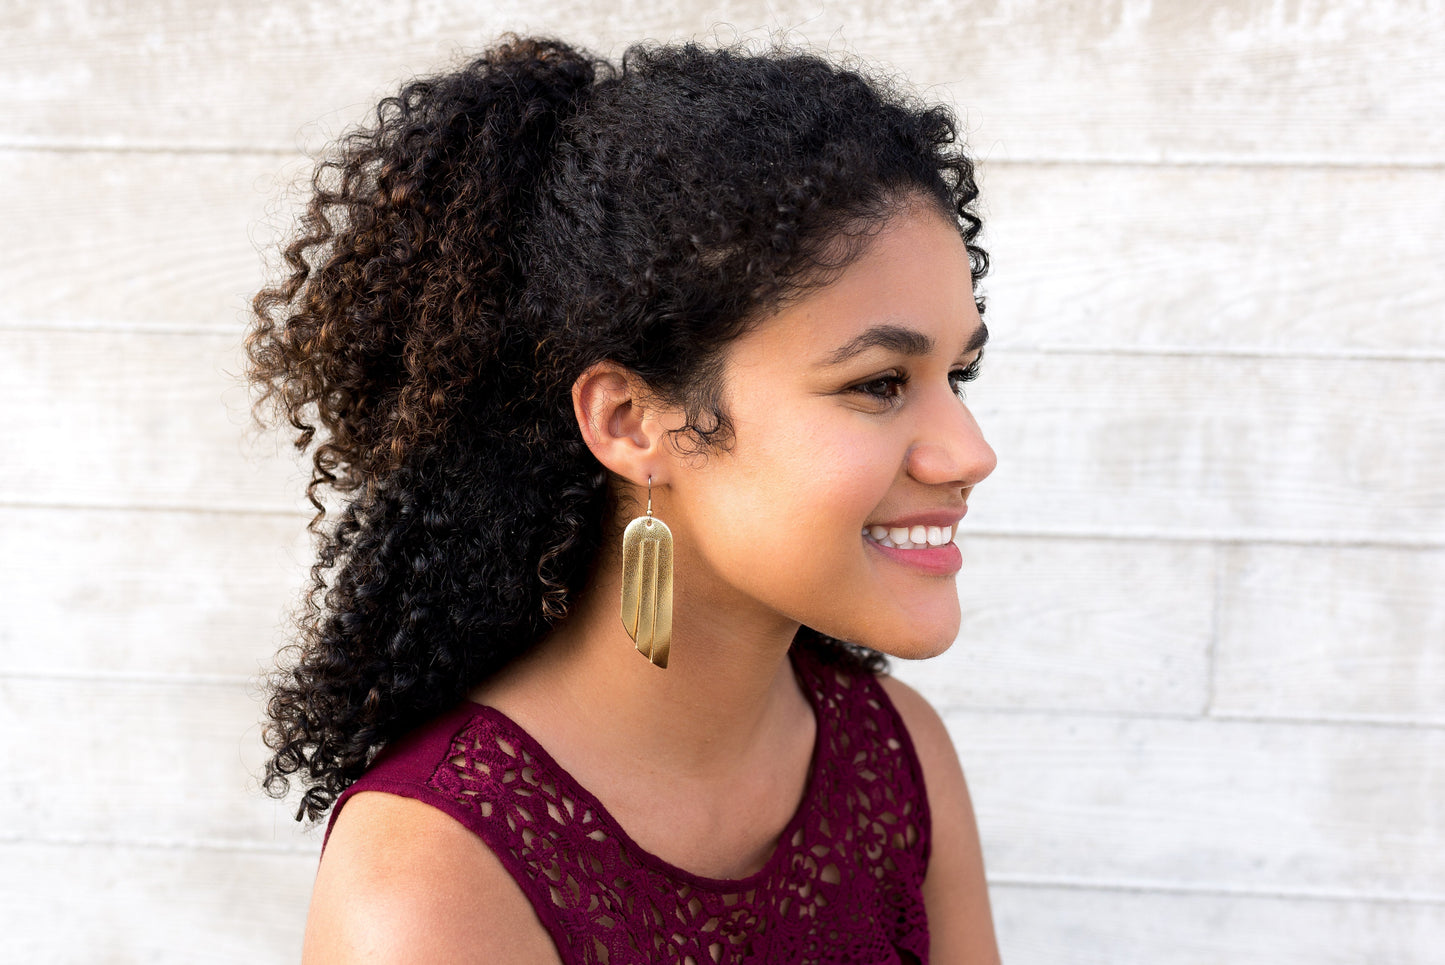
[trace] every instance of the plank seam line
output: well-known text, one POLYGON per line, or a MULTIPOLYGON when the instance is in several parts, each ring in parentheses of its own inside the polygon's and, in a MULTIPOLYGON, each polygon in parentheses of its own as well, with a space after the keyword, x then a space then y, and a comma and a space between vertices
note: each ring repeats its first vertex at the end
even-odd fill
POLYGON ((0 835, 0 845, 37 845, 51 847, 124 848, 160 851, 209 851, 317 857, 320 849, 319 839, 314 848, 283 844, 254 841, 238 841, 210 838, 162 838, 75 834, 48 834, 28 835, 9 832, 0 835))
MULTIPOLYGON (((1445 170, 1445 159, 1427 156, 1387 158, 1367 156, 1325 156, 1271 157, 1226 153, 1165 152, 1150 154, 1095 154, 1019 155, 1003 156, 979 150, 977 162, 981 168, 1034 167, 1167 168, 1340 170, 1429 171, 1445 170)), ((314 158, 315 152, 300 145, 286 146, 253 142, 245 145, 223 144, 112 144, 62 140, 48 141, 0 140, 0 150, 31 153, 267 157, 314 158)), ((327 137, 323 143, 329 144, 335 139, 327 137)))
POLYGON ((1341 889, 1302 889, 1217 885, 1195 886, 1184 884, 1148 880, 1094 879, 989 873, 989 885, 1023 888, 1045 888, 1076 891, 1103 891, 1209 897, 1278 899, 1329 902, 1359 902, 1432 906, 1445 905, 1445 894, 1409 892, 1353 892, 1341 889))
POLYGON ((965 535, 1020 539, 1088 540, 1130 542, 1191 543, 1205 545, 1237 546, 1260 545, 1336 549, 1358 548, 1401 549, 1428 551, 1445 548, 1445 533, 1440 537, 1383 537, 1364 534, 1345 534, 1338 536, 1310 536, 1273 532, 1227 532, 1203 530, 1152 530, 1032 529, 970 524, 965 535))
POLYGON ((116 155, 151 155, 257 157, 293 157, 305 159, 313 156, 299 146, 289 148, 263 144, 242 146, 232 145, 112 145, 81 142, 53 141, 24 141, 0 140, 0 151, 20 153, 72 154, 81 155, 111 154, 116 155))
MULTIPOLYGON (((1241 358, 1286 361, 1445 363, 1445 351, 1430 349, 1350 349, 1326 350, 1306 348, 1296 349, 1194 345, 1162 345, 1154 346, 1123 344, 1084 345, 997 342, 990 346, 990 355, 1019 357, 1028 355, 1078 357, 1115 356, 1133 358, 1241 358)), ((240 321, 236 329, 164 323, 108 323, 92 319, 62 319, 49 322, 0 322, 0 331, 41 334, 56 332, 121 335, 161 335, 226 339, 240 347, 243 343, 245 321, 240 321)), ((237 313, 244 313, 244 306, 237 306, 237 313)))
POLYGON ((1367 715, 1330 717, 1318 717, 1217 712, 1206 715, 1152 711, 1124 711, 1089 708, 1029 707, 963 703, 940 697, 933 702, 940 713, 946 718, 950 715, 964 716, 983 715, 1017 717, 1106 720, 1124 723, 1143 722, 1158 722, 1200 725, 1223 724, 1243 724, 1282 727, 1343 728, 1402 731, 1445 732, 1445 720, 1393 718, 1367 715))
POLYGON ((144 513, 188 515, 287 518, 295 519, 302 527, 311 519, 312 513, 307 509, 290 509, 259 507, 219 507, 178 503, 164 506, 136 504, 64 503, 0 499, 0 509, 78 512, 99 512, 144 513))
POLYGON ((262 677, 269 671, 259 665, 256 675, 191 673, 168 673, 144 671, 47 669, 35 670, 14 670, 0 669, 0 680, 41 681, 128 684, 140 684, 184 686, 254 687, 263 685, 262 677))
MULTIPOLYGON (((42 334, 61 333, 117 335, 159 335, 193 337, 208 337, 228 340, 241 348, 245 336, 244 323, 238 323, 238 328, 231 330, 222 328, 160 323, 113 324, 92 320, 62 320, 50 322, 0 322, 0 331, 27 334, 42 334)), ((245 310, 241 307, 237 307, 238 315, 245 310)), ((262 283, 259 275, 257 287, 262 283)))
POLYGON ((1164 152, 1153 154, 1025 154, 1002 156, 979 151, 977 163, 982 171, 990 167, 1082 167, 1155 169, 1159 168, 1264 169, 1391 171, 1445 171, 1445 159, 1428 156, 1385 158, 1367 156, 1331 156, 1309 155, 1294 157, 1265 157, 1233 153, 1210 154, 1199 152, 1164 152))
POLYGON ((1364 349, 1357 350, 1279 349, 1248 347, 1169 345, 1152 346, 1138 345, 1083 345, 1008 343, 990 346, 991 355, 1022 356, 1028 355, 1093 357, 1108 356, 1155 358, 1234 358, 1288 361, 1439 363, 1445 362, 1445 352, 1431 349, 1415 350, 1386 350, 1364 349))
MULTIPOLYGON (((942 714, 1101 719, 1123 722, 1170 722, 1192 724, 1250 724, 1274 726, 1344 727, 1410 731, 1445 731, 1445 721, 1414 720, 1362 716, 1327 718, 1318 717, 1253 715, 1216 712, 1208 715, 1154 712, 1128 712, 1083 708, 1016 707, 955 703, 942 698, 936 703, 942 714)), ((0 682, 8 681, 93 683, 118 685, 195 686, 233 688, 250 690, 264 687, 269 668, 258 665, 255 675, 230 674, 170 673, 139 671, 46 669, 38 670, 0 670, 0 682)))
MULTIPOLYGON (((995 539, 1125 542, 1186 543, 1207 546, 1276 546, 1329 549, 1380 549, 1428 552, 1445 549, 1445 536, 1377 536, 1366 534, 1346 534, 1338 536, 1315 536, 1270 532, 1226 532, 1202 530, 1092 530, 1012 528, 986 525, 970 525, 967 535, 995 539)), ((76 512, 152 513, 161 514, 285 518, 293 519, 303 526, 310 521, 313 512, 308 508, 211 506, 183 503, 156 505, 116 503, 57 502, 9 498, 0 500, 0 509, 76 512)), ((340 507, 329 507, 328 516, 338 511, 340 507)))

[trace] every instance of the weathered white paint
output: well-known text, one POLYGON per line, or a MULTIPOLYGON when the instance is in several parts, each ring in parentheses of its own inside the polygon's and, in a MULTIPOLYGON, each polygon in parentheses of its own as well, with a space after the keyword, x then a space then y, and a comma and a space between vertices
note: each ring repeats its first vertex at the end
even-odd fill
MULTIPOLYGON (((969 524, 985 532, 1326 541, 1374 541, 1445 546, 1445 362, 1050 353, 996 351, 986 380, 969 389, 985 432, 1004 456, 994 477, 978 490, 969 524)), ((0 422, 0 447, 21 455, 18 470, 0 477, 0 503, 301 512, 301 472, 289 457, 256 461, 283 446, 270 437, 244 439, 249 397, 234 377, 242 365, 236 338, 144 332, 0 331, 0 366, 15 372, 0 387, 0 408, 27 416, 0 422), (66 461, 47 458, 62 436, 67 440, 66 461)))
POLYGON ((968 522, 990 531, 1336 542, 1370 541, 1431 546, 1445 546, 1445 362, 1230 357, 1216 354, 1144 355, 996 352, 988 376, 968 391, 986 435, 1003 454, 996 472, 975 494, 968 522))
POLYGON ((250 421, 251 396, 240 380, 243 362, 239 335, 175 335, 133 332, 0 330, 0 410, 25 416, 0 421, 0 450, 17 458, 0 478, 0 504, 252 510, 298 513, 304 509, 304 478, 286 440, 256 433, 250 421))
POLYGON ((260 742, 260 709, 255 688, 246 681, 198 682, 181 677, 173 682, 57 679, 0 678, 0 734, 25 734, 27 740, 0 743, 0 826, 4 839, 24 842, 81 839, 176 847, 303 848, 313 839, 291 819, 295 808, 259 795, 256 776, 265 757, 260 742))
POLYGON ((1428 965, 1439 958, 1439 937, 1445 927, 1445 910, 1438 904, 1356 900, 1326 900, 1268 895, 1173 892, 1103 888, 1053 887, 1002 882, 992 889, 995 917, 1001 943, 1008 951, 1007 965, 1111 965, 1165 962, 1190 965, 1428 965))
POLYGON ((1267 894, 1445 903, 1445 808, 1445 729, 1432 727, 1128 717, 1114 715, 953 710, 944 717, 969 775, 990 869, 1008 880, 1169 890, 1242 891, 1267 894))
POLYGON ((1214 713, 1256 717, 1355 718, 1445 724, 1445 552, 1373 548, 1342 549, 1313 547, 1237 546, 1224 551, 1220 579, 1220 619, 1213 702, 1214 713))
MULTIPOLYGON (((1435 171, 1164 166, 1034 165, 992 162, 981 172, 987 216, 985 242, 1000 268, 985 282, 995 346, 1013 348, 1241 352, 1312 356, 1445 356, 1445 326, 1438 324, 1445 279, 1428 253, 1445 251, 1445 199, 1435 171), (1402 247, 1422 257, 1401 258, 1402 247)), ((257 285, 262 247, 292 222, 295 212, 277 200, 305 174, 299 162, 271 155, 0 151, 0 180, 16 189, 0 234, 9 257, 0 263, 0 327, 72 327, 237 333, 243 326, 246 306, 257 285)))
POLYGON ((283 963, 299 961, 304 912, 316 866, 315 848, 294 855, 242 852, 180 846, 140 847, 90 842, 70 844, 2 842, 0 846, 0 905, 5 911, 0 951, 8 962, 44 962, 48 965, 129 965, 140 962, 162 965, 283 963))
POLYGON ((926 691, 940 707, 996 707, 1105 712, 1197 714, 1208 704, 1215 603, 1214 580, 1216 549, 1208 544, 1140 541, 1122 553, 1117 542, 1106 539, 1067 539, 971 536, 961 538, 965 565, 958 578, 963 612, 960 639, 943 655, 924 661, 893 661, 894 675, 926 691))
POLYGON ((247 680, 274 647, 307 565, 301 474, 281 443, 248 432, 238 345, 263 246, 291 216, 276 199, 312 151, 396 84, 508 29, 549 31, 614 54, 624 40, 792 25, 794 37, 884 60, 964 111, 981 170, 994 272, 986 284, 996 347, 970 398, 1002 460, 965 523, 964 634, 945 657, 897 669, 944 709, 978 803, 1005 960, 1010 963, 1434 963, 1445 940, 1445 603, 1445 326, 1445 5, 1438 0, 1236 0, 1218 5, 1116 0, 1038 4, 1013 1, 622 3, 303 2, 118 4, 81 0, 0 8, 0 178, 8 187, 0 243, 0 755, 0 959, 68 962, 294 961, 318 841, 255 791, 260 705, 247 680))
POLYGON ((506 30, 559 34, 609 54, 635 38, 756 35, 767 26, 791 27, 795 39, 850 49, 885 62, 968 109, 985 157, 1173 160, 1203 157, 1318 163, 1438 164, 1445 156, 1445 126, 1439 89, 1445 69, 1438 56, 1445 10, 1438 0, 1304 0, 1236 0, 1228 4, 1103 0, 1070 4, 992 0, 915 2, 786 0, 670 3, 660 0, 627 0, 602 8, 586 0, 415 3, 384 0, 359 13, 346 3, 267 0, 242 6, 180 1, 147 8, 84 0, 61 6, 8 7, 0 21, 0 92, 9 108, 0 127, 0 144, 293 151, 299 140, 312 145, 365 113, 387 87, 481 45, 506 30))
POLYGON ((287 630, 289 609, 296 603, 313 553, 302 516, 61 508, 0 508, 0 584, 5 587, 6 613, 0 624, 0 676, 19 674, 80 677, 131 676, 150 679, 189 675, 242 681, 269 665, 287 630))

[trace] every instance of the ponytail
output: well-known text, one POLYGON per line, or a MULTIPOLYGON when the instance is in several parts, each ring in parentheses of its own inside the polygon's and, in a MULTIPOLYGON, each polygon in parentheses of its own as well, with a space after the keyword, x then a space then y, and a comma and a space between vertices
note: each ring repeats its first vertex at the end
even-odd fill
POLYGON ((480 458, 492 464, 470 470, 499 477, 525 458, 513 445, 477 445, 483 425, 458 425, 479 408, 478 381, 493 381, 515 350, 522 260, 517 249, 563 122, 578 110, 604 65, 557 41, 513 39, 448 75, 413 81, 379 104, 373 125, 347 135, 317 168, 296 238, 283 250, 289 276, 255 296, 253 326, 247 338, 248 376, 262 390, 256 406, 271 406, 295 428, 301 451, 316 441, 307 495, 317 511, 310 524, 320 546, 290 663, 273 675, 265 740, 274 753, 262 782, 270 793, 284 794, 297 770, 311 776, 300 810, 315 820, 364 769, 374 748, 461 697, 467 685, 513 655, 562 611, 565 587, 554 571, 584 525, 574 506, 595 504, 604 480, 577 486, 581 446, 561 447, 575 465, 563 480, 543 467, 518 475, 516 490, 545 485, 554 496, 571 496, 571 508, 493 498, 490 505, 455 506, 444 475, 465 471, 460 464, 480 458), (451 545, 463 537, 486 542, 496 565, 482 572, 448 573, 447 554, 471 555, 451 545), (551 511, 564 532, 521 539, 497 521, 551 511), (543 577, 541 606, 490 606, 479 580, 504 595, 536 582, 543 577), (328 530, 320 488, 353 495, 328 530), (529 558, 532 569, 509 573, 508 559, 529 558), (476 531, 461 535, 450 522, 468 517, 476 531), (475 609, 454 604, 457 598, 477 600, 475 609))

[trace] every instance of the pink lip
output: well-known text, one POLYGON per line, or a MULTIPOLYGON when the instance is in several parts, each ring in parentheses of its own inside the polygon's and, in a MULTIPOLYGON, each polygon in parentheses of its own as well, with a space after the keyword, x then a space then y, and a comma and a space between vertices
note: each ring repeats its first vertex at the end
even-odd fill
POLYGON ((882 526, 890 529, 899 528, 911 528, 916 525, 945 527, 955 527, 967 513, 967 507, 963 506, 955 510, 949 510, 920 513, 907 516, 888 522, 875 522, 866 524, 867 527, 882 526))
POLYGON ((882 554, 891 560, 931 575, 946 576, 956 574, 961 568, 962 562, 960 550, 956 544, 950 543, 937 547, 908 550, 885 546, 870 539, 865 541, 872 549, 882 554))

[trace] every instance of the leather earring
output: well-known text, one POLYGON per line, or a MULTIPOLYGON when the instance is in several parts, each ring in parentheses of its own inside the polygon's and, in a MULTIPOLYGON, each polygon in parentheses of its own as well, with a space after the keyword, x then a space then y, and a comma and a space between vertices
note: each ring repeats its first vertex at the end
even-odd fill
POLYGON ((658 667, 667 668, 671 637, 673 590, 673 541, 669 528, 651 513, 651 476, 649 476, 646 515, 635 518, 628 525, 623 536, 621 614, 624 627, 639 651, 658 667))

